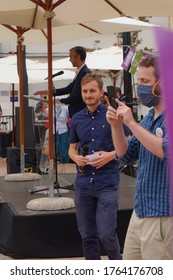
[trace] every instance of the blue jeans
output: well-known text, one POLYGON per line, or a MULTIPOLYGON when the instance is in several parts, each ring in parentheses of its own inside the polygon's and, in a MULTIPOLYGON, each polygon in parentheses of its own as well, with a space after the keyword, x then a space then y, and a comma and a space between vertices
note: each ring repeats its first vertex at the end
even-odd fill
POLYGON ((83 252, 86 260, 100 260, 100 247, 99 240, 100 240, 108 256, 111 260, 121 259, 119 241, 116 233, 117 221, 117 215, 119 195, 119 186, 118 189, 115 185, 103 187, 94 187, 94 184, 87 187, 76 187, 75 192, 75 203, 77 219, 78 229, 82 238, 83 252))

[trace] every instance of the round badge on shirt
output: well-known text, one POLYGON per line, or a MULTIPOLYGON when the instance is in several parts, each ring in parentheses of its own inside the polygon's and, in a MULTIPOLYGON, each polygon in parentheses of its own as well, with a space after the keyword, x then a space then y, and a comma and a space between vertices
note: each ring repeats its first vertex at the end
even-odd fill
POLYGON ((157 136, 161 138, 163 137, 163 130, 160 128, 156 128, 156 136, 157 136))

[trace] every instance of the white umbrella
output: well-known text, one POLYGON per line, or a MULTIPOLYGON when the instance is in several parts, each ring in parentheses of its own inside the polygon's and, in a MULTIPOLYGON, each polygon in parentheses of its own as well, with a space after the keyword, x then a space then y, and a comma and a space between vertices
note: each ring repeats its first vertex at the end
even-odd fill
MULTIPOLYGON (((0 59, 0 64, 11 65, 17 65, 17 55, 13 54, 15 55, 12 54, 5 57, 1 58, 0 59)), ((26 59, 26 62, 27 66, 31 66, 30 65, 32 66, 38 64, 39 64, 41 63, 37 60, 26 59)))
POLYGON ((41 29, 46 27, 46 16, 43 9, 53 11, 56 13, 52 21, 52 26, 61 26, 70 25, 78 23, 85 23, 98 20, 118 17, 123 16, 129 16, 133 17, 144 16, 154 16, 159 17, 165 16, 165 17, 173 15, 173 2, 169 0, 162 1, 154 0, 146 0, 141 6, 141 1, 137 0, 91 0, 58 0, 50 0, 45 1, 41 0, 12 0, 0 0, 0 21, 7 24, 14 25, 37 28, 41 29), (21 11, 20 16, 19 16, 19 10, 21 11))
MULTIPOLYGON (((48 67, 47 63, 41 63, 37 60, 26 59, 26 66, 28 79, 29 91, 29 95, 31 95, 42 87, 47 88, 47 67, 48 67)), ((14 84, 15 88, 15 90, 19 90, 19 77, 17 69, 17 56, 15 55, 10 55, 8 56, 0 59, 0 87, 5 89, 9 88, 9 85, 14 84)), ((75 74, 74 71, 67 70, 61 71, 57 67, 53 67, 53 74, 55 74, 61 72, 64 74, 59 75, 54 78, 54 85, 56 88, 65 86, 68 83, 73 79, 75 74)), ((30 104, 33 103, 31 100, 30 104)))
POLYGON ((170 0, 161 1, 155 0, 149 1, 151 0, 145 0, 144 2, 137 0, 105 0, 108 4, 112 4, 112 5, 119 15, 130 16, 134 17, 143 16, 147 16, 164 17, 173 16, 173 2, 170 0))
MULTIPOLYGON (((47 63, 41 63, 37 60, 26 59, 26 65, 28 80, 29 90, 29 94, 33 94, 34 92, 38 90, 42 87, 47 88, 47 67, 48 67, 47 63)), ((16 90, 19 90, 19 77, 17 69, 17 56, 15 55, 10 55, 8 56, 0 59, 0 87, 5 89, 9 88, 9 85, 14 84, 16 90)), ((73 79, 75 74, 74 72, 75 71, 65 70, 61 72, 64 74, 59 75, 54 78, 54 86, 57 87, 63 87, 73 79)), ((53 74, 60 72, 60 71, 61 70, 54 66, 53 70, 53 74)))
MULTIPOLYGON (((72 41, 79 39, 87 38, 98 35, 103 34, 112 34, 120 32, 128 32, 132 31, 145 30, 154 27, 155 25, 145 22, 125 17, 120 18, 115 18, 108 20, 101 20, 83 23, 84 24, 74 24, 61 26, 53 27, 52 32, 52 43, 57 44, 72 41)), ((26 44, 45 44, 47 33, 47 29, 45 28, 41 30, 39 29, 31 29, 26 32, 24 36, 26 44)), ((4 26, 0 26, 0 35, 1 33, 0 41, 8 41, 10 36, 10 41, 16 42, 16 34, 14 33, 9 36, 9 32, 7 30, 4 26)), ((0 18, 0 22, 2 22, 1 16, 0 18)))
POLYGON ((95 0, 93 4, 93 0, 58 0, 48 0, 44 1, 40 0, 12 0, 14 1, 8 0, 1 0, 0 11, 0 19, 2 23, 27 27, 32 27, 40 29, 47 27, 46 20, 47 16, 51 16, 51 12, 56 12, 56 16, 55 14, 52 21, 52 26, 62 26, 99 20, 119 16, 119 15, 114 8, 103 0, 95 0), (19 16, 19 10, 21 10, 20 17, 19 16), (46 15, 44 12, 45 9, 46 15))
MULTIPOLYGON (((1 71, 0 79, 0 83, 10 83, 19 84, 19 76, 17 70, 17 56, 15 55, 10 55, 8 56, 0 59, 0 73, 1 71)), ((47 80, 44 79, 47 77, 47 67, 48 67, 47 63, 41 63, 37 60, 26 59, 26 66, 28 78, 28 84, 47 83, 47 80)), ((74 71, 64 70, 62 75, 58 76, 54 78, 54 81, 67 80, 71 80, 73 79, 75 74, 74 71)), ((57 66, 53 67, 53 74, 57 73, 60 69, 59 70, 57 66)))

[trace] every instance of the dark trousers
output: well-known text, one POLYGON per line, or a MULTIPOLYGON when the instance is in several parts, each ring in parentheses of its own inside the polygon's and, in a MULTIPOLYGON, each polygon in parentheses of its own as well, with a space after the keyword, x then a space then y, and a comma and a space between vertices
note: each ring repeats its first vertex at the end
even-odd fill
POLYGON ((117 215, 119 195, 119 191, 117 187, 113 185, 104 187, 96 188, 92 185, 87 187, 76 187, 75 192, 75 203, 78 227, 82 240, 84 257, 88 260, 100 260, 100 247, 99 240, 101 241, 108 256, 112 260, 117 260, 121 259, 119 241, 116 233, 117 221, 117 215))

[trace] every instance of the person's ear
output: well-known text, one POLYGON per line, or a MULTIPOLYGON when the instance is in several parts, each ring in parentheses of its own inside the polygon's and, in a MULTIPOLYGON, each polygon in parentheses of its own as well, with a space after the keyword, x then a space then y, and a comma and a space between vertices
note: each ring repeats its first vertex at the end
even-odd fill
POLYGON ((160 81, 159 79, 153 86, 152 90, 152 94, 155 96, 160 96, 161 94, 160 81))

